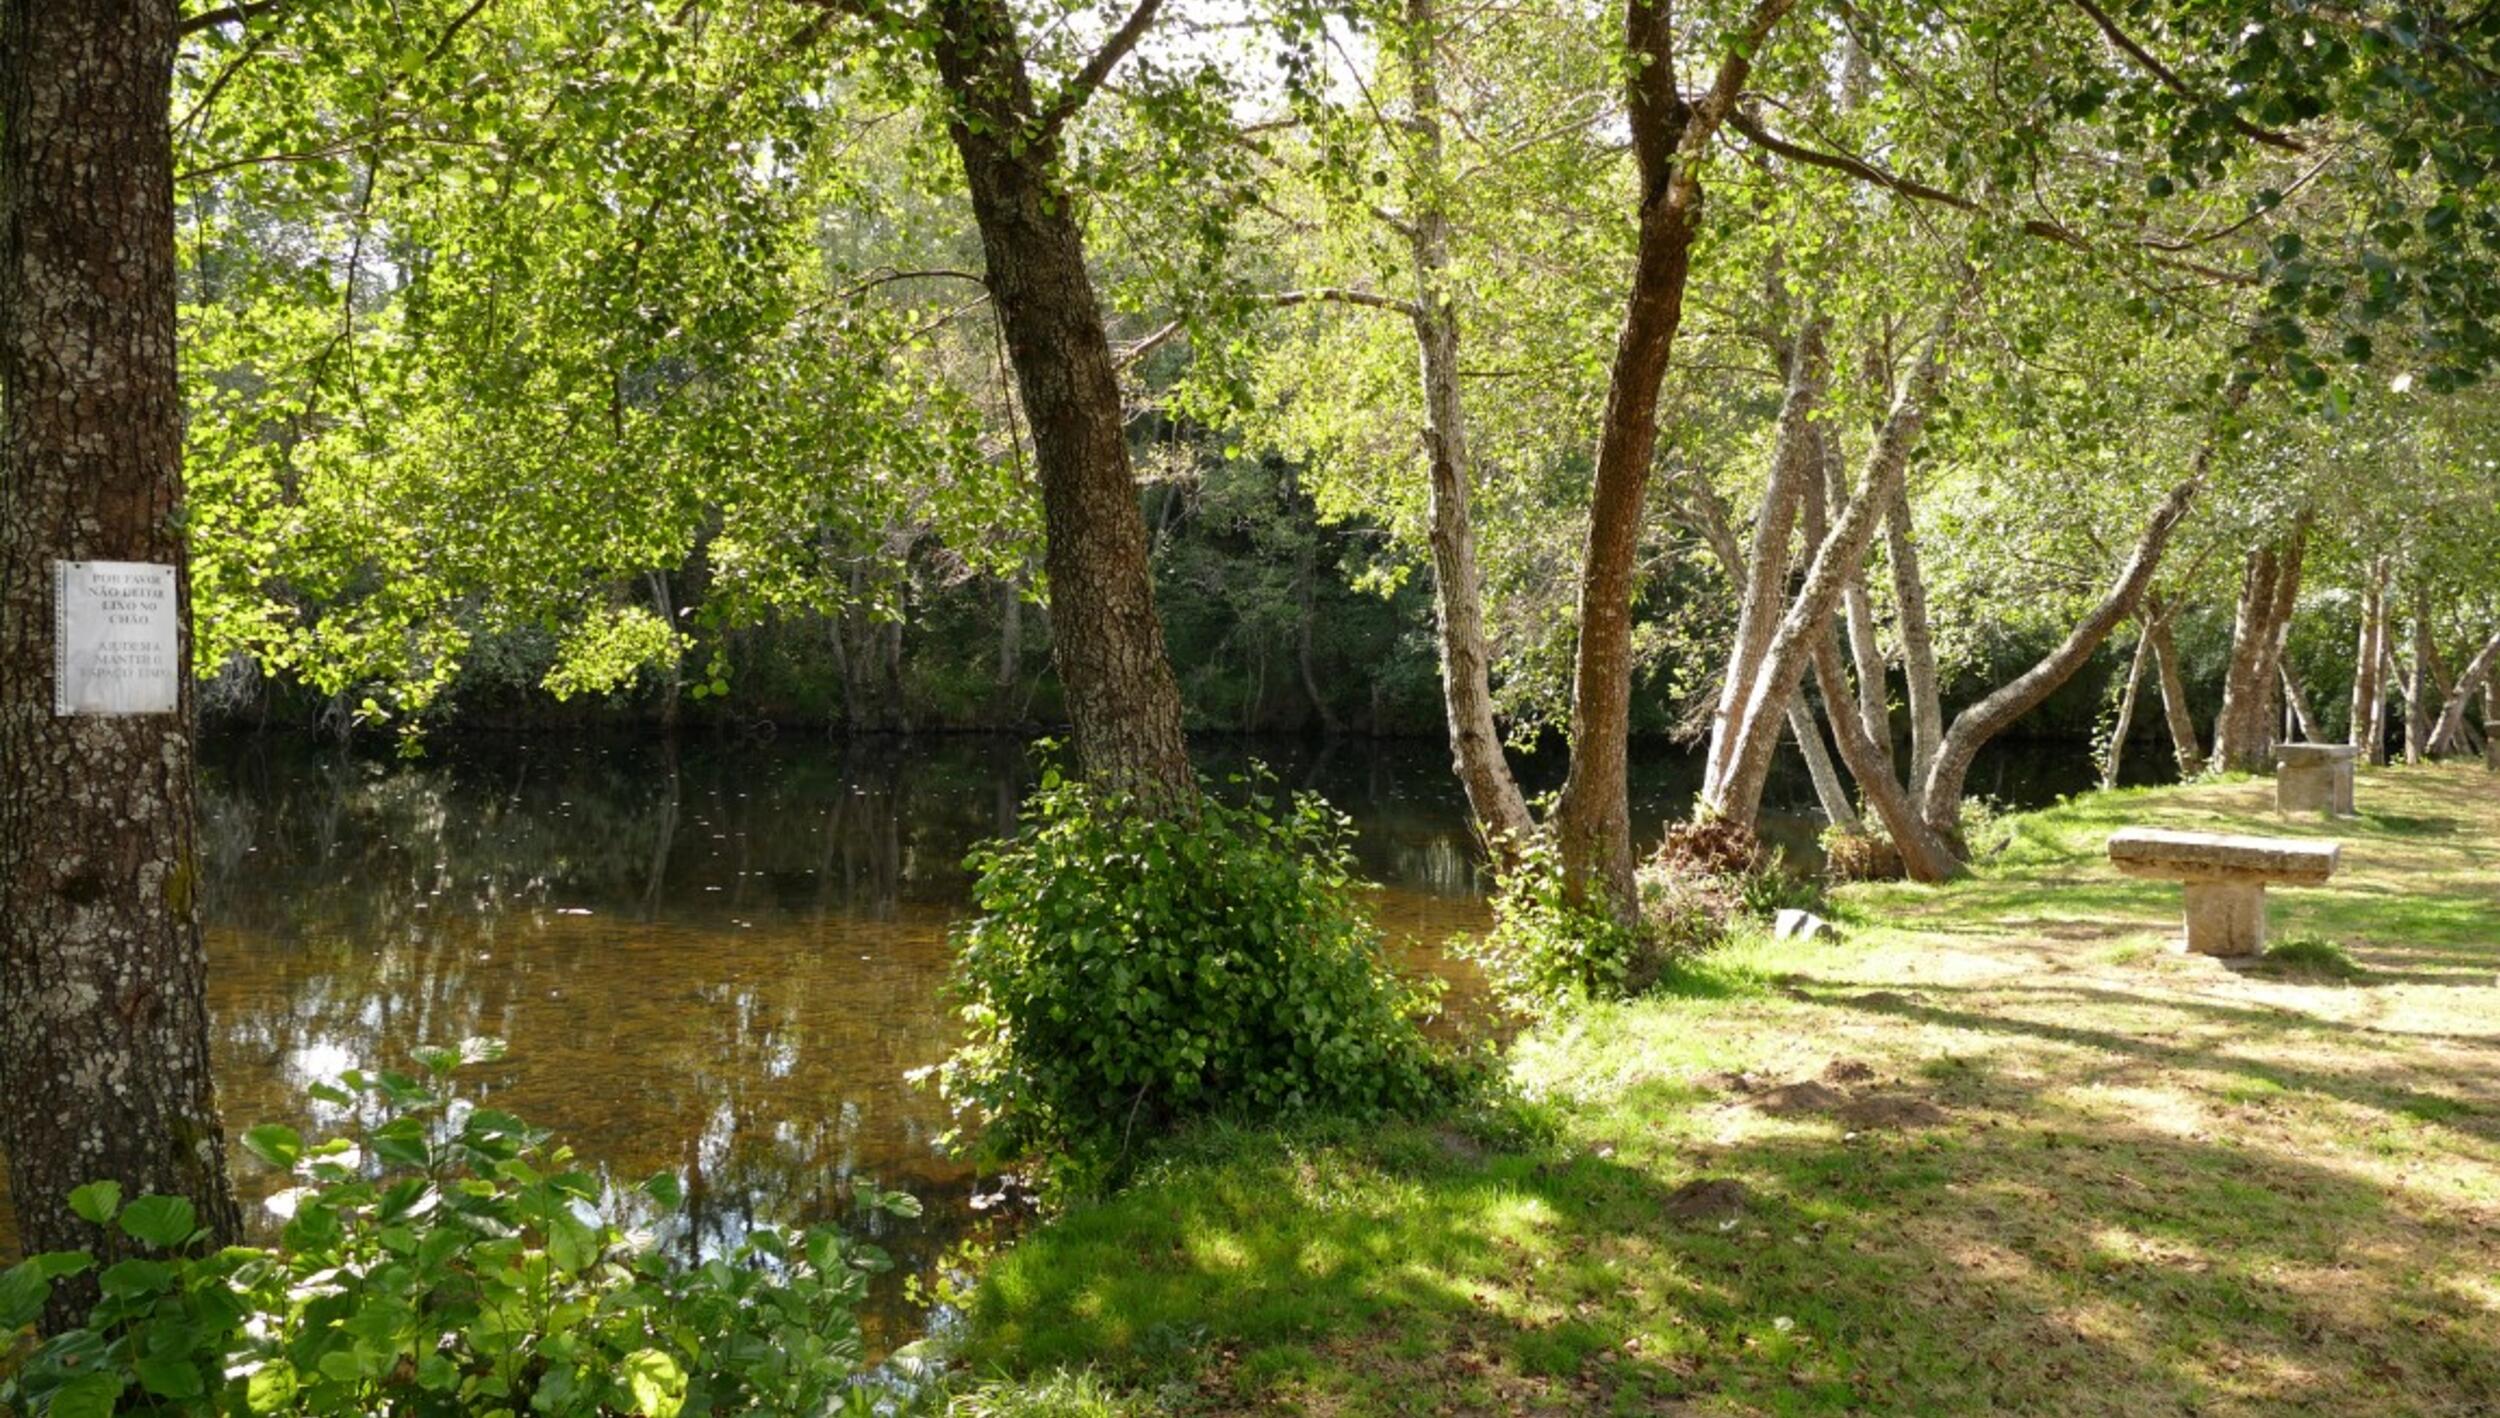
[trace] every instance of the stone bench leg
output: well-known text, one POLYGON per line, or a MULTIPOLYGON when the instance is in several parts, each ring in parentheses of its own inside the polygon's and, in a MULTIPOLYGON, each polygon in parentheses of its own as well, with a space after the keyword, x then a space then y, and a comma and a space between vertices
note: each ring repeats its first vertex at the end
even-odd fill
POLYGON ((2265 949, 2264 887, 2261 883, 2206 881, 2185 882, 2186 948, 2193 953, 2217 956, 2243 956, 2259 954, 2265 949))
POLYGON ((2351 762, 2347 761, 2337 765, 2333 780, 2332 798, 2329 811, 2332 815, 2342 817, 2354 817, 2358 815, 2355 803, 2355 772, 2351 762))

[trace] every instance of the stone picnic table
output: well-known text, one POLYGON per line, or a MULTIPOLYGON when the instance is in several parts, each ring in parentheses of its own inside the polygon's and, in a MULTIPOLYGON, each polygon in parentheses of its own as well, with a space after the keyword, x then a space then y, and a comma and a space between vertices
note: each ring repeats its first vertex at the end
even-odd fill
POLYGON ((2106 845, 2110 859, 2121 873, 2131 877, 2181 881, 2185 889, 2186 947, 2190 952, 2225 957, 2256 955, 2265 949, 2265 890, 2268 885, 2319 885, 2331 878, 2341 855, 2339 843, 2128 827, 2113 834, 2106 845))

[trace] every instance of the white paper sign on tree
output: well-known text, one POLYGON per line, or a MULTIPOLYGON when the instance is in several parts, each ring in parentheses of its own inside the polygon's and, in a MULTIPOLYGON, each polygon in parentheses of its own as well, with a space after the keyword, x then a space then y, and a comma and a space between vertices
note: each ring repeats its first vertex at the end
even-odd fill
POLYGON ((174 567, 160 564, 98 561, 54 561, 53 568, 55 618, 55 716, 171 713, 179 707, 178 602, 174 567))

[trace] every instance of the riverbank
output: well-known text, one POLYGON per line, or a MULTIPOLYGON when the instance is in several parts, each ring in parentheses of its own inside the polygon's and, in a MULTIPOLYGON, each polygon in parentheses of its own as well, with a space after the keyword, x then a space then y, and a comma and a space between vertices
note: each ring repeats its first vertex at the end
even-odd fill
POLYGON ((1052 1411, 1585 1412, 2485 1413, 2500 1408, 2500 779, 2463 766, 2365 773, 2355 824, 2277 820, 2262 780, 2096 794, 2013 821, 2010 843, 1971 880, 1942 890, 1862 885, 1838 893, 1843 944, 1750 945, 1709 960, 1678 996, 1592 1010, 1523 1039, 1513 1069, 1528 1103, 1486 1117, 1387 1129, 1209 1133, 1189 1140, 1128 1193, 1055 1219, 994 1259, 971 1299, 963 1371, 1005 1379, 970 1405, 1001 1413, 1054 1389, 1052 1411), (2164 948, 2179 919, 2177 886, 2119 878, 2101 856, 2108 831, 2132 823, 2340 839, 2344 865, 2329 887, 2272 894, 2274 940, 2311 942, 2310 964, 2243 971, 2164 948))

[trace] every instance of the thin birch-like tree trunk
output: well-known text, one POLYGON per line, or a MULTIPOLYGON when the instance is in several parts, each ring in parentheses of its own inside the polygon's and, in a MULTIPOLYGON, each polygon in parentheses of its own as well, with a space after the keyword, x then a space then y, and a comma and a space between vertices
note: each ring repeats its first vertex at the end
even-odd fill
POLYGON ((2130 662, 2117 713, 2105 754, 2101 781, 2104 789, 2115 789, 2120 777, 2125 746, 2131 731, 2138 690, 2144 675, 2151 645, 2150 633, 2140 633, 2130 662))
POLYGON ((2202 482, 2200 473, 2173 487, 2149 518, 2126 563, 2106 594, 2057 647, 2028 670, 1957 716, 1948 730, 1919 802, 1926 823, 1939 838, 1960 848, 1960 807, 1967 773, 1980 747, 2058 688, 2084 664, 2116 625, 2129 616, 2157 568, 2172 531, 2186 515, 2202 482))

